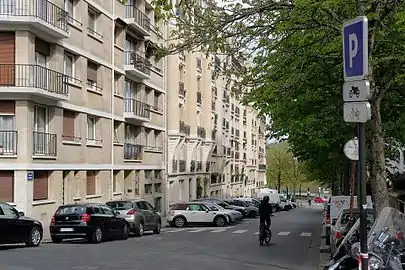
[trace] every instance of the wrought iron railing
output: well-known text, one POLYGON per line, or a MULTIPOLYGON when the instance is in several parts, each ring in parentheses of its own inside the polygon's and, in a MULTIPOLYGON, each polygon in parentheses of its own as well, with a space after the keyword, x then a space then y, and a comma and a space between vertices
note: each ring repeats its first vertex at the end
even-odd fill
POLYGON ((151 71, 151 63, 145 58, 140 55, 135 51, 125 51, 125 65, 133 65, 135 69, 147 75, 150 75, 151 71))
POLYGON ((36 156, 56 156, 57 154, 57 135, 55 134, 42 132, 34 131, 33 134, 33 155, 36 156))
POLYGON ((12 155, 17 155, 18 131, 1 130, 0 133, 0 154, 1 156, 12 155))
POLYGON ((126 5, 125 8, 125 18, 129 19, 133 18, 134 19, 136 23, 149 32, 150 32, 150 27, 151 25, 149 17, 135 6, 136 5, 126 5))
POLYGON ((124 108, 125 112, 129 112, 132 113, 137 116, 150 119, 150 105, 148 104, 132 98, 128 99, 125 99, 124 108))
POLYGON ((127 160, 142 160, 143 152, 143 146, 141 145, 130 143, 124 143, 124 159, 127 160))

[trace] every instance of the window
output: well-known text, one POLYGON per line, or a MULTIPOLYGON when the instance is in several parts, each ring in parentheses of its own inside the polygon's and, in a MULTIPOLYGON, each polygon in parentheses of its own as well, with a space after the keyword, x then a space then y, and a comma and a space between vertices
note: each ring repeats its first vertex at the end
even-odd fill
POLYGON ((163 138, 162 134, 164 134, 160 131, 156 131, 155 129, 155 143, 156 147, 163 147, 163 143, 162 138, 163 138))
POLYGON ((118 143, 120 142, 119 129, 121 124, 122 123, 118 121, 114 121, 114 143, 118 143))
POLYGON ((161 197, 156 197, 155 200, 155 207, 156 211, 161 212, 161 197))
POLYGON ((62 139, 66 141, 73 141, 76 139, 75 136, 75 124, 76 112, 68 110, 63 110, 63 130, 62 139))
POLYGON ((14 208, 9 205, 4 203, 0 203, 0 216, 3 215, 9 217, 18 217, 18 211, 14 208))
POLYGON ((134 183, 135 187, 134 186, 135 190, 135 195, 139 195, 140 193, 139 187, 140 179, 140 171, 135 171, 134 183))
POLYGON ((153 171, 151 170, 146 170, 144 171, 145 175, 145 179, 150 180, 152 180, 153 176, 152 172, 153 174, 153 171))
POLYGON ((179 80, 180 82, 184 82, 184 68, 185 67, 181 66, 179 68, 179 80))
POLYGON ((145 189, 145 194, 152 194, 152 184, 146 184, 144 185, 145 189))
POLYGON ((154 171, 155 177, 155 179, 158 180, 162 180, 162 171, 160 170, 156 170, 154 171))
POLYGON ((87 140, 95 142, 96 138, 96 127, 97 119, 93 116, 87 116, 87 140))
POLYGON ((202 205, 198 204, 190 204, 187 209, 189 211, 205 211, 205 210, 202 205))
POLYGON ((14 171, 0 171, 0 187, 1 185, 0 192, 0 201, 10 202, 14 202, 14 171))
POLYGON ((64 0, 64 10, 69 13, 68 22, 71 23, 73 22, 73 18, 77 17, 76 16, 75 11, 75 5, 74 0, 64 0))
POLYGON ((154 92, 154 106, 156 109, 160 109, 160 98, 161 94, 159 92, 155 91, 154 92))
POLYGON ((41 200, 47 200, 48 198, 48 182, 49 172, 47 171, 34 171, 33 188, 33 199, 34 201, 41 200))
POLYGON ((201 78, 199 77, 197 77, 197 92, 201 92, 201 78))
POLYGON ((140 202, 136 202, 137 207, 141 210, 148 210, 147 206, 144 201, 138 201, 140 202))
POLYGON ((89 9, 88 12, 88 29, 90 30, 91 34, 95 34, 93 33, 96 32, 96 21, 97 17, 96 12, 92 11, 94 10, 89 9))
POLYGON ((114 94, 119 95, 121 94, 120 87, 118 86, 120 86, 119 82, 121 75, 119 74, 115 74, 114 77, 114 94))
POLYGON ((96 183, 97 177, 97 172, 95 171, 87 171, 86 174, 86 195, 95 195, 97 191, 96 189, 97 181, 96 183))
POLYGON ((34 129, 36 132, 40 132, 45 133, 48 131, 49 117, 49 109, 46 107, 37 105, 37 106, 34 107, 34 129))
POLYGON ((119 184, 119 178, 118 180, 119 175, 119 171, 117 170, 116 169, 113 173, 113 192, 118 192, 120 191, 119 184))
POLYGON ((89 61, 87 61, 87 79, 88 87, 93 88, 97 87, 97 80, 98 66, 96 63, 89 61))
MULTIPOLYGON (((15 105, 14 101, 0 101, 0 155, 15 155, 17 150, 17 134, 15 130, 15 105)), ((1 202, 1 197, 0 200, 1 202)))
POLYGON ((148 202, 144 201, 144 205, 145 204, 147 209, 150 211, 154 211, 154 207, 148 202))
POLYGON ((75 76, 75 65, 74 67, 75 60, 75 56, 69 53, 65 53, 64 58, 64 73, 69 77, 68 80, 71 81, 75 76))
POLYGON ((113 211, 113 209, 112 211, 109 207, 105 206, 101 206, 101 207, 104 212, 104 214, 108 215, 113 216, 115 215, 113 211))
POLYGON ((162 192, 161 185, 162 184, 158 183, 154 185, 155 187, 155 192, 157 193, 161 193, 162 192))

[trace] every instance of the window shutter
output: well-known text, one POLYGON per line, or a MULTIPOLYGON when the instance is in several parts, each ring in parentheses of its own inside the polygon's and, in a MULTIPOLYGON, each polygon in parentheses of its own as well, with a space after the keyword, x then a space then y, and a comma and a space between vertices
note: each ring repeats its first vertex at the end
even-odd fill
POLYGON ((11 115, 15 115, 15 101, 11 100, 0 100, 0 113, 3 114, 11 115))
POLYGON ((48 178, 49 176, 48 171, 34 171, 34 185, 33 196, 33 200, 44 200, 48 199, 48 178))
POLYGON ((87 72, 87 79, 93 81, 93 82, 97 82, 97 71, 98 67, 95 63, 88 61, 87 72))
POLYGON ((86 176, 86 195, 92 195, 96 194, 96 172, 94 171, 87 171, 86 176))
POLYGON ((0 171, 0 201, 10 202, 14 202, 14 171, 0 171))
POLYGON ((66 139, 73 139, 73 138, 75 134, 74 130, 75 126, 75 122, 76 114, 74 111, 64 110, 63 113, 63 135, 67 137, 66 139))
POLYGON ((35 41, 35 51, 40 53, 41 54, 45 56, 50 56, 50 44, 40 39, 36 38, 35 41))

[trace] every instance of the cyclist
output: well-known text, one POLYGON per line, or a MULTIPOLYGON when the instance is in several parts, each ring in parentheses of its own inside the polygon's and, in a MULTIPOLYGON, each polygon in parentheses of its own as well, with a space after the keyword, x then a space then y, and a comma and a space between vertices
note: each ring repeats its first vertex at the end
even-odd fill
POLYGON ((260 219, 260 225, 265 227, 264 228, 268 231, 269 231, 271 220, 272 211, 272 207, 270 203, 269 202, 269 196, 264 196, 262 201, 259 207, 260 219))

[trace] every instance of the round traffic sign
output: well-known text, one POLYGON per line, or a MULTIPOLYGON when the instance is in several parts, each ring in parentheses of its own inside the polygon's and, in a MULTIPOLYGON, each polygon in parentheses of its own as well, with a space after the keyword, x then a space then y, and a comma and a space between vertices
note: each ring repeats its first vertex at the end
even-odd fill
POLYGON ((348 141, 344 146, 344 152, 347 158, 351 160, 357 161, 359 159, 359 155, 358 140, 359 139, 355 138, 353 139, 348 141))

